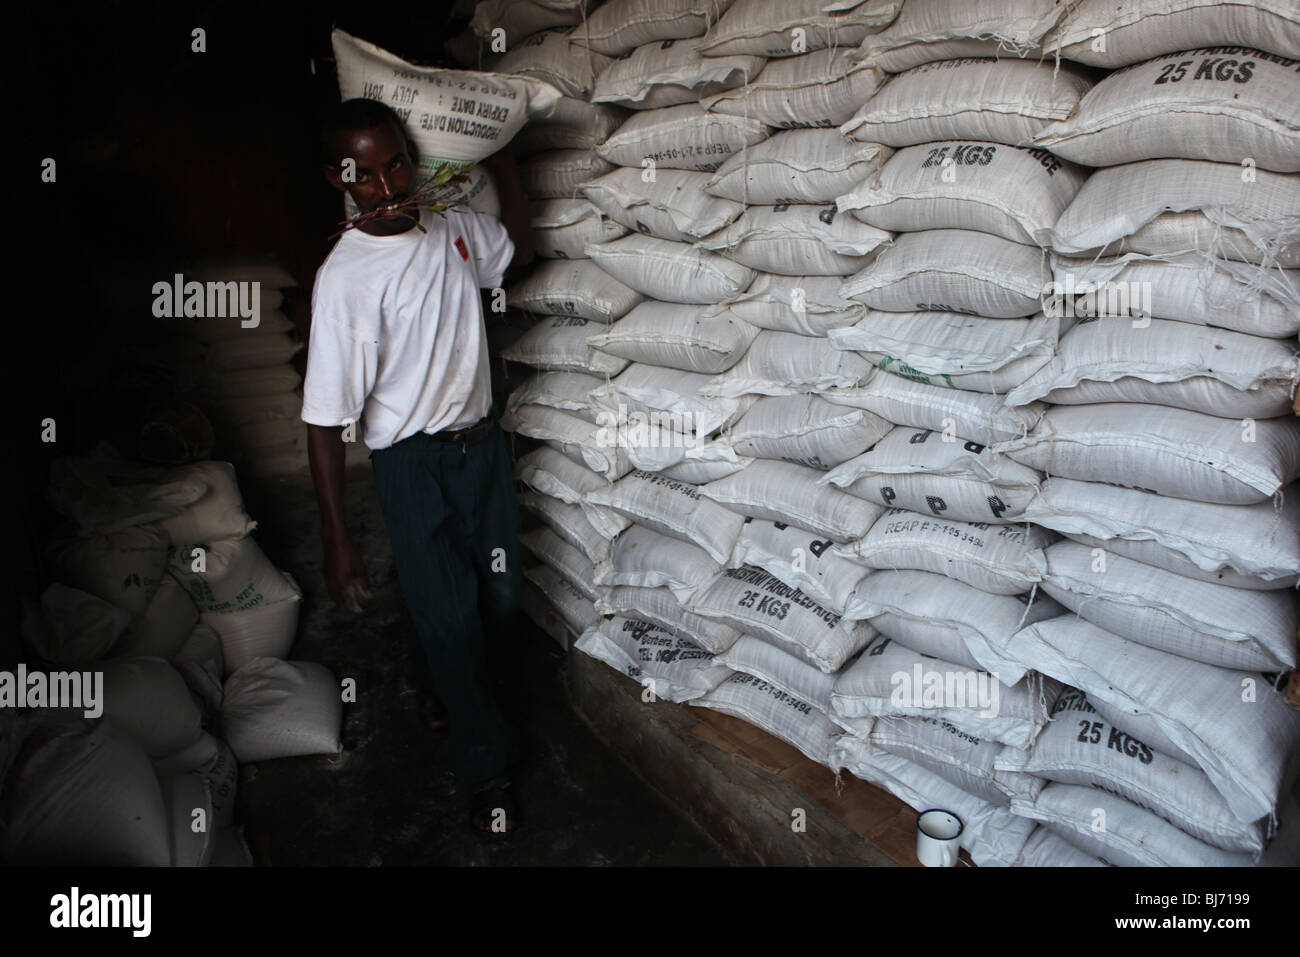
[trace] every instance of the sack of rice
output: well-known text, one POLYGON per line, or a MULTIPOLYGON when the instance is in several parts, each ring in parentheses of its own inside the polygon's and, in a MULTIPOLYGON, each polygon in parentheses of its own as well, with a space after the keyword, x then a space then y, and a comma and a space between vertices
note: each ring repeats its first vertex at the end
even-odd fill
POLYGON ((576 464, 592 471, 610 482, 630 470, 631 466, 624 451, 602 431, 603 426, 594 421, 596 415, 583 417, 543 405, 525 404, 509 410, 500 420, 503 431, 518 433, 544 442, 576 464))
POLYGON ((205 546, 179 546, 168 555, 168 570, 183 586, 202 613, 227 613, 246 610, 261 605, 298 597, 299 593, 272 564, 253 538, 219 540, 205 546))
POLYGON ((706 38, 701 37, 685 40, 667 40, 645 44, 637 48, 627 57, 614 61, 599 74, 592 96, 593 103, 608 103, 636 110, 659 109, 698 101, 707 96, 738 86, 755 78, 764 67, 764 58, 756 56, 706 57, 698 51, 706 38))
POLYGON ((1040 826, 1035 828, 1012 866, 1019 867, 1103 867, 1108 866, 1106 862, 1079 849, 1047 828, 1040 826))
POLYGON ((1238 588, 1271 590, 1292 588, 1300 578, 1300 499, 1292 488, 1284 491, 1281 510, 1268 500, 1252 505, 1222 505, 1172 498, 1096 482, 1083 482, 1055 476, 1043 481, 1038 497, 1024 509, 1023 518, 1089 545, 1191 578, 1238 588))
POLYGON ((226 672, 220 634, 209 625, 197 623, 184 643, 171 659, 171 664, 181 675, 192 693, 206 711, 219 711, 223 693, 223 683, 226 672))
POLYGON ((733 5, 711 29, 703 51, 710 56, 749 54, 777 58, 830 48, 840 48, 858 44, 867 35, 883 29, 897 17, 902 5, 901 0, 837 0, 831 4, 823 0, 742 0, 733 5))
POLYGON ((530 199, 561 198, 577 198, 582 184, 612 170, 615 166, 589 149, 561 149, 553 151, 540 153, 521 161, 519 165, 520 181, 525 195, 530 199))
POLYGON ((1178 159, 1159 159, 1126 164, 1095 171, 1050 232, 1050 244, 1055 251, 1071 255, 1115 254, 1130 251, 1150 255, 1171 255, 1193 250, 1208 257, 1289 269, 1300 267, 1300 244, 1295 240, 1300 211, 1300 174, 1247 169, 1238 164, 1178 159))
POLYGON ((560 29, 582 23, 583 13, 580 5, 562 6, 529 0, 477 0, 469 26, 476 37, 490 38, 496 29, 504 30, 505 40, 512 48, 542 30, 560 29))
POLYGON ((1057 405, 1120 402, 1158 404, 1234 419, 1271 418, 1288 414, 1300 374, 1300 363, 1293 343, 1169 320, 1135 323, 1123 318, 1081 320, 1062 336, 1057 355, 1006 395, 1007 404, 1015 406, 1039 399, 1057 405))
POLYGON ((339 753, 343 717, 339 681, 325 666, 314 662, 292 662, 269 658, 257 658, 246 664, 227 679, 220 721, 224 739, 242 764, 290 756, 339 753))
POLYGON ((116 656, 149 656, 171 659, 180 649, 197 623, 199 614, 197 607, 177 581, 170 575, 165 574, 144 616, 132 625, 113 650, 116 656))
POLYGON ((584 48, 573 42, 568 31, 559 30, 540 33, 523 40, 506 36, 511 48, 491 65, 494 73, 530 77, 543 81, 560 90, 565 96, 582 100, 589 99, 597 77, 613 62, 610 58, 584 48))
POLYGON ((954 312, 991 318, 1021 318, 1041 312, 1041 294, 1051 279, 1051 270, 1040 249, 981 232, 944 229, 898 234, 867 268, 842 283, 841 296, 860 301, 873 309, 895 312, 928 311, 954 312))
POLYGON ((671 169, 656 170, 652 179, 647 181, 645 171, 620 167, 582 186, 583 193, 610 219, 638 232, 658 239, 692 243, 725 227, 744 212, 744 204, 712 195, 704 189, 709 177, 709 173, 671 169))
POLYGON ((852 48, 834 51, 821 51, 770 61, 755 78, 732 90, 700 97, 701 105, 711 112, 754 118, 774 128, 837 128, 880 88, 885 79, 884 74, 869 62, 858 60, 852 48))
POLYGON ((761 329, 790 333, 815 338, 825 337, 831 329, 852 325, 865 314, 866 308, 862 303, 841 297, 839 291, 841 280, 837 277, 790 277, 759 273, 747 290, 713 309, 717 312, 725 311, 761 329))
POLYGON ((936 386, 1003 395, 1029 381, 1054 359, 1062 326, 1068 328, 1071 320, 1041 314, 1030 319, 990 319, 947 312, 887 312, 871 310, 854 327, 831 329, 827 336, 837 348, 856 350, 882 370, 907 379, 936 386))
POLYGON ((881 514, 880 507, 833 487, 819 484, 820 471, 806 466, 766 459, 758 459, 744 469, 701 488, 701 494, 737 513, 751 518, 785 522, 840 543, 853 541, 867 534, 881 514))
POLYGON ((637 523, 645 525, 666 535, 696 544, 717 562, 724 563, 728 561, 744 520, 742 516, 705 497, 698 487, 664 478, 656 473, 634 470, 606 489, 598 489, 588 494, 588 502, 611 508, 637 523))
POLYGON ((525 279, 512 286, 507 295, 507 306, 530 312, 553 316, 567 316, 607 323, 623 316, 645 298, 640 293, 621 282, 589 260, 549 261, 542 264, 525 279))
POLYGON ((764 330, 757 335, 739 363, 704 386, 705 394, 732 397, 747 395, 787 395, 853 388, 869 381, 874 370, 869 362, 850 351, 835 349, 827 340, 789 333, 764 330))
POLYGON ((1059 52, 1062 57, 1091 65, 1112 69, 1151 59, 1162 54, 1218 44, 1228 44, 1262 48, 1293 59, 1300 59, 1300 17, 1289 0, 1229 0, 1220 3, 1209 0, 1138 0, 1120 5, 1104 0, 1083 0, 1074 6, 1046 47, 1048 52, 1059 52))
MULTIPOLYGON (((523 577, 528 586, 526 593, 531 589, 541 596, 543 605, 553 613, 557 613, 564 626, 576 636, 598 622, 600 616, 582 588, 572 582, 564 575, 547 565, 524 566, 523 577)), ((538 615, 530 611, 530 617, 545 629, 547 623, 538 620, 538 615)), ((525 600, 526 609, 533 604, 530 598, 525 600)))
POLYGON ((749 347, 760 330, 726 314, 710 317, 702 316, 699 306, 646 300, 601 333, 590 336, 587 341, 593 349, 628 360, 699 373, 720 373, 734 365, 749 347))
POLYGON ((641 46, 657 41, 689 38, 703 35, 731 4, 732 0, 607 0, 588 16, 571 34, 576 42, 606 56, 619 57, 641 46))
POLYGON ((1185 578, 1180 575, 1074 542, 1060 542, 1047 548, 1042 588, 1057 601, 1091 623, 1130 641, 1216 666, 1243 671, 1272 672, 1293 669, 1297 660, 1296 635, 1300 622, 1293 596, 1289 592, 1240 589, 1185 578))
POLYGON ((161 778, 160 786, 168 818, 171 852, 171 866, 176 867, 206 867, 211 861, 214 837, 212 799, 202 778, 187 774, 161 778))
POLYGON ((603 587, 628 586, 643 589, 667 588, 681 601, 685 601, 694 591, 713 578, 721 569, 721 564, 700 547, 689 542, 663 534, 643 525, 633 524, 611 542, 607 558, 595 566, 594 583, 603 587))
POLYGON ((200 543, 229 538, 241 538, 253 531, 258 525, 245 512, 234 469, 230 462, 206 461, 182 467, 173 473, 178 477, 199 479, 206 484, 207 493, 177 514, 160 522, 158 527, 166 533, 174 544, 200 543))
POLYGON ((879 144, 854 142, 843 137, 836 129, 794 129, 778 133, 723 163, 707 179, 704 188, 712 195, 749 205, 829 204, 878 171, 894 151, 879 144))
POLYGON ((629 119, 597 149, 599 155, 615 165, 640 169, 659 167, 703 171, 712 171, 728 158, 767 138, 769 128, 758 120, 707 112, 696 102, 658 110, 641 111, 629 119))
POLYGON ((835 199, 840 212, 851 211, 856 219, 885 230, 966 229, 985 232, 1019 243, 1042 246, 1053 226, 1087 179, 1088 172, 1041 149, 1027 149, 994 143, 940 141, 899 149, 876 174, 835 199))
POLYGON ((824 714, 829 710, 835 676, 823 672, 797 657, 784 651, 770 643, 747 635, 741 635, 730 647, 716 657, 715 661, 735 671, 750 675, 799 700, 811 704, 824 714))
POLYGON ((754 270, 704 249, 641 235, 633 235, 598 246, 588 246, 586 251, 599 268, 644 296, 664 302, 714 304, 744 290, 754 278, 754 270))
MULTIPOLYGON (((792 206, 751 206, 734 222, 701 242, 703 248, 720 252, 729 259, 758 271, 795 276, 845 276, 865 268, 876 253, 890 242, 891 234, 848 217, 836 215, 835 206, 796 205, 792 206)), ((731 295, 743 291, 754 277, 751 273, 743 286, 732 291, 731 295)))
MULTIPOLYGON (((605 104, 592 104, 583 99, 562 97, 552 112, 541 121, 528 123, 510 145, 516 156, 532 159, 553 156, 557 153, 592 152, 626 120, 627 112, 617 107, 605 104)), ((471 202, 472 209, 500 216, 499 201, 496 209, 483 209, 471 202)), ((471 183, 464 188, 471 190, 475 184, 471 183)), ((572 196, 574 192, 570 190, 566 195, 572 196)))
POLYGON ((876 571, 861 581, 846 602, 845 618, 869 621, 883 635, 909 649, 931 657, 995 674, 1004 686, 1017 684, 1028 669, 998 651, 1020 627, 1064 614, 1066 609, 1040 591, 1031 595, 994 595, 941 574, 906 569, 876 571))
POLYGON ((836 466, 821 481, 886 507, 895 507, 971 522, 1005 523, 1027 518, 1027 508, 1037 495, 1041 474, 1003 455, 994 456, 985 444, 944 435, 936 430, 897 426, 860 456, 836 466))
POLYGON ((868 411, 835 405, 816 395, 762 397, 728 430, 727 439, 735 450, 743 455, 786 462, 821 470, 833 468, 873 447, 891 428, 889 423, 868 411))
POLYGON ((543 318, 500 354, 504 359, 529 365, 543 370, 576 372, 594 376, 616 375, 627 366, 627 360, 601 351, 590 346, 588 340, 598 328, 607 328, 601 321, 581 316, 568 315, 543 318))
MULTIPOLYGON (((707 375, 676 370, 640 363, 632 363, 625 371, 592 395, 593 403, 598 409, 614 413, 619 421, 625 421, 633 413, 642 413, 653 423, 670 427, 677 432, 702 438, 732 423, 752 405, 752 400, 744 397, 715 397, 708 394, 709 384, 718 380, 707 375)), ((754 342, 761 341, 761 334, 754 342)))
POLYGON ((536 559, 564 576, 590 600, 595 601, 599 593, 593 584, 593 563, 580 551, 562 539, 549 528, 542 527, 520 535, 520 542, 536 559))
POLYGON ((225 613, 202 612, 199 619, 201 623, 210 627, 220 635, 225 675, 229 675, 255 657, 286 658, 294 644, 301 607, 302 593, 297 583, 289 573, 281 573, 288 596, 242 610, 225 613))
POLYGON ((201 715, 184 681, 174 667, 163 659, 140 657, 111 659, 103 664, 102 712, 138 741, 143 749, 157 762, 163 762, 193 746, 202 733, 201 715))
POLYGON ((734 673, 706 695, 689 702, 695 706, 709 708, 741 719, 793 746, 811 760, 824 766, 831 767, 831 750, 836 728, 817 707, 790 694, 776 686, 745 673, 734 673))
POLYGON ((585 199, 552 199, 532 202, 529 207, 529 220, 533 231, 534 247, 540 257, 558 259, 586 259, 585 246, 611 241, 627 234, 628 228, 604 217, 594 205, 585 199))
POLYGON ((520 503, 534 513, 563 540, 580 551, 589 561, 596 563, 604 560, 608 554, 610 539, 604 537, 588 519, 580 507, 563 502, 548 495, 526 492, 519 496, 520 503))
POLYGON ((518 459, 515 468, 516 477, 527 486, 540 493, 582 508, 588 519, 604 538, 611 539, 629 526, 627 520, 613 512, 587 503, 585 497, 588 492, 607 486, 610 480, 599 473, 576 463, 553 448, 543 446, 518 459))
POLYGON ((926 63, 896 75, 839 130, 856 141, 882 143, 895 148, 947 140, 993 142, 1014 146, 1029 145, 1033 137, 1053 122, 1067 118, 1093 84, 1087 70, 1074 65, 1015 59, 966 58, 926 63))
POLYGON ((27 650, 38 658, 53 664, 70 667, 105 659, 133 622, 132 615, 126 610, 89 593, 56 582, 51 584, 41 593, 38 610, 28 606, 24 611, 21 626, 27 650))
POLYGON ((855 589, 873 571, 862 563, 838 553, 832 540, 784 522, 749 518, 743 526, 730 561, 731 566, 747 565, 763 569, 788 586, 796 588, 836 614, 843 615, 855 589))
POLYGON ((602 589, 595 603, 596 611, 602 615, 616 615, 651 623, 712 653, 716 654, 730 647, 741 634, 738 630, 719 620, 708 618, 689 612, 668 587, 647 588, 621 585, 602 589))
POLYGON ((593 390, 602 385, 605 380, 597 376, 576 372, 541 372, 527 379, 509 395, 506 406, 507 412, 512 412, 526 405, 538 405, 547 406, 594 423, 595 419, 594 413, 590 411, 590 396, 593 390))
POLYGON ((588 629, 574 646, 649 688, 656 697, 675 702, 683 702, 703 696, 731 675, 731 670, 715 663, 713 654, 655 624, 623 617, 614 617, 588 629))
POLYGON ((137 525, 107 534, 52 543, 46 553, 56 580, 118 606, 136 616, 143 616, 159 586, 167 560, 167 536, 154 525, 137 525))
POLYGON ((238 775, 238 764, 233 753, 227 744, 218 740, 218 752, 208 763, 187 772, 203 781, 212 803, 212 814, 210 820, 210 827, 225 828, 233 822, 238 775))
POLYGON ((1246 505, 1265 501, 1300 476, 1300 429, 1290 417, 1244 422, 1163 406, 1122 403, 1102 403, 1089 405, 1051 407, 1029 435, 997 443, 992 451, 1006 454, 1025 465, 1069 479, 1108 483, 1164 495, 1210 503, 1246 505))

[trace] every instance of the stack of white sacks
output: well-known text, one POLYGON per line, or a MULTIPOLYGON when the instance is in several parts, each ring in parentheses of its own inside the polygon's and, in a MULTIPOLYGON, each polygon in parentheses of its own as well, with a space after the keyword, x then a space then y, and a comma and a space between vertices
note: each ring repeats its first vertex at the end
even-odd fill
POLYGON ((101 454, 55 460, 50 497, 74 532, 48 549, 53 582, 23 620, 28 672, 82 672, 86 694, 102 679, 97 715, 89 701, 38 702, 63 708, 4 712, 0 732, 0 780, 9 808, 0 855, 7 863, 199 865, 249 861, 233 819, 238 763, 338 751, 342 712, 338 681, 322 664, 288 660, 297 626, 302 592, 288 574, 276 570, 250 534, 257 526, 246 514, 231 464, 209 461, 169 470, 143 468, 101 454))
POLYGON ((524 540, 539 564, 526 572, 588 651, 668 698, 737 714, 792 743, 812 759, 879 784, 916 808, 948 806, 967 822, 962 841, 978 864, 1227 865, 1297 861, 1300 815, 1293 802, 1300 719, 1274 688, 1276 674, 1295 667, 1300 540, 1291 485, 1300 474, 1300 428, 1291 413, 1300 304, 1300 13, 1274 4, 1145 0, 1126 5, 1020 0, 835 4, 745 0, 664 4, 610 0, 554 43, 596 77, 567 91, 575 110, 614 107, 635 112, 596 144, 555 138, 525 166, 543 264, 507 297, 538 320, 504 355, 540 370, 511 397, 506 426, 546 444, 518 462, 525 502, 544 523, 524 540))

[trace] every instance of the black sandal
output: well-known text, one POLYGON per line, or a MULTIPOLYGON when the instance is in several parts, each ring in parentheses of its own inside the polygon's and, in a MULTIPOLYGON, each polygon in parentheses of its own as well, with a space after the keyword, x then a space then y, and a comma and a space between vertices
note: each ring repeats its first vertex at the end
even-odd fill
POLYGON ((513 834, 519 825, 519 814, 511 785, 489 788, 478 792, 472 797, 470 820, 471 826, 482 838, 492 840, 506 840, 513 834))

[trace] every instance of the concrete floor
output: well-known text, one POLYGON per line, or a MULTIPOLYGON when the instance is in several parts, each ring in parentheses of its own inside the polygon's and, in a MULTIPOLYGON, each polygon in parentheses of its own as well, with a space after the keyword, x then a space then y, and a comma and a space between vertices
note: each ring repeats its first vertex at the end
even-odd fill
POLYGON ((563 687, 563 653, 555 641, 530 624, 517 643, 525 677, 518 703, 526 758, 515 788, 525 823, 506 844, 485 844, 469 829, 466 802, 445 770, 444 742, 423 727, 409 665, 415 635, 402 599, 384 524, 367 467, 350 475, 346 509, 351 532, 365 559, 376 597, 360 618, 334 606, 324 588, 317 513, 309 479, 251 482, 245 492, 247 508, 260 523, 256 538, 273 561, 296 577, 304 592, 302 617, 292 657, 318 661, 357 683, 357 703, 345 705, 344 750, 339 756, 280 759, 242 767, 238 812, 258 865, 468 865, 509 866, 727 865, 725 854, 649 787, 570 710, 563 687))

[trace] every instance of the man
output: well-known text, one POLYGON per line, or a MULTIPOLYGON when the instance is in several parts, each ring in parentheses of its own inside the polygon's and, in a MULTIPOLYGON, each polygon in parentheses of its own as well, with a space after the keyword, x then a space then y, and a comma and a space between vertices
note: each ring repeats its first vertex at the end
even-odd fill
POLYGON ((309 457, 321 515, 327 587, 336 602, 355 611, 370 591, 361 556, 349 536, 343 514, 344 428, 361 420, 402 587, 437 694, 447 711, 451 770, 471 795, 471 824, 483 834, 509 833, 517 815, 511 787, 518 744, 485 675, 487 629, 500 631, 519 607, 521 584, 516 505, 509 449, 492 413, 489 368, 480 289, 498 287, 517 249, 531 260, 531 245, 520 187, 507 150, 492 158, 507 223, 455 206, 443 215, 396 206, 418 189, 416 149, 396 115, 382 103, 356 98, 340 104, 326 126, 326 177, 337 190, 349 193, 366 220, 343 234, 318 271, 314 289, 302 418, 309 424, 309 457), (354 162, 355 181, 344 181, 345 160, 354 162))

